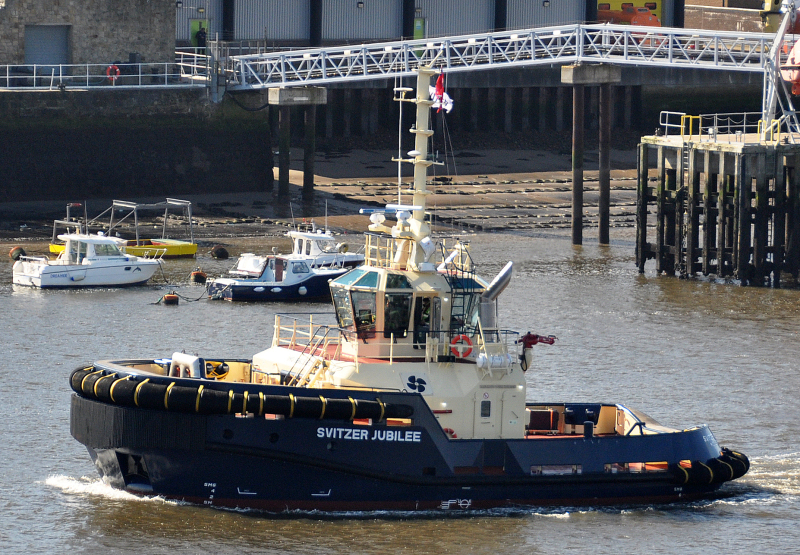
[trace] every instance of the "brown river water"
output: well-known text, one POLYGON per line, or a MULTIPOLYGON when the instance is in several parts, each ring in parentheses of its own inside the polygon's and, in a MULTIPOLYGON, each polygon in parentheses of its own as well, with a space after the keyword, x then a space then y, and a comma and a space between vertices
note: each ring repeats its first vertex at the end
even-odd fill
MULTIPOLYGON (((655 275, 651 262, 645 275, 637 274, 632 229, 612 230, 612 246, 599 247, 588 229, 583 247, 571 246, 568 231, 480 234, 472 237, 473 255, 484 277, 491 279, 509 259, 515 261, 514 278, 500 298, 502 327, 559 337, 554 346, 540 345, 527 375, 529 400, 619 402, 643 411, 666 425, 685 427, 708 423, 721 445, 747 453, 753 466, 743 479, 725 485, 717 498, 699 502, 659 506, 531 508, 448 515, 438 513, 294 514, 287 517, 211 509, 128 495, 101 483, 85 450, 69 433, 69 374, 75 367, 103 358, 158 358, 182 350, 213 356, 248 357, 270 345, 275 312, 330 312, 328 304, 235 304, 203 299, 203 287, 189 284, 189 274, 198 264, 212 276, 223 274, 234 261, 216 261, 203 254, 197 261, 168 261, 151 284, 134 288, 84 291, 43 291, 11 286, 11 263, 0 264, 0 346, 7 367, 0 378, 0 515, 0 553, 291 553, 536 554, 573 553, 797 553, 800 548, 800 447, 796 419, 800 413, 800 291, 751 288, 709 279, 683 280, 655 275), (155 303, 172 289, 184 297, 177 307, 155 303)), ((269 252, 272 239, 230 239, 231 254, 244 251, 269 252)))

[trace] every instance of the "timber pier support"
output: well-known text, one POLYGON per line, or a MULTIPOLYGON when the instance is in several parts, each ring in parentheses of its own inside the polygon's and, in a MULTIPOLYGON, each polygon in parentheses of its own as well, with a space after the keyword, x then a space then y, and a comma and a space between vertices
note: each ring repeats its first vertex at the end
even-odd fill
POLYGON ((777 141, 764 144, 754 136, 738 134, 690 139, 679 136, 650 136, 642 138, 639 149, 636 259, 639 271, 643 274, 646 260, 655 259, 656 272, 687 277, 699 274, 740 280, 742 285, 769 285, 780 288, 783 279, 791 277, 791 285, 797 285, 800 256, 800 145, 777 141), (655 216, 655 227, 649 225, 648 216, 655 216))

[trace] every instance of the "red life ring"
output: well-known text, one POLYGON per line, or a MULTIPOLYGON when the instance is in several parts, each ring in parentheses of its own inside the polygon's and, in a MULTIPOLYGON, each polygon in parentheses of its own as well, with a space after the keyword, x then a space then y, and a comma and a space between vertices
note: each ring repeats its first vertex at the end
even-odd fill
POLYGON ((450 345, 451 345, 450 349, 454 356, 461 358, 467 357, 472 351, 472 343, 468 336, 461 334, 454 337, 451 341, 450 345), (468 347, 462 355, 461 351, 461 342, 465 342, 468 347))
POLYGON ((443 431, 448 435, 450 439, 454 439, 458 438, 456 433, 453 429, 449 428, 443 428, 443 431))
POLYGON ((114 82, 120 76, 120 71, 118 67, 114 64, 107 67, 106 74, 108 80, 114 82))

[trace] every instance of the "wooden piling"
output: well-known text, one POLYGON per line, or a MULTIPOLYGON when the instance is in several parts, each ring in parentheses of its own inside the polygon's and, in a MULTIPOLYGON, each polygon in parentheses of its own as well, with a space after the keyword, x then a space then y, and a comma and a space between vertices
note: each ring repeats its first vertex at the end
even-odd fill
POLYGON ((743 285, 768 285, 779 287, 784 283, 797 284, 800 271, 800 144, 748 142, 747 138, 720 136, 691 140, 685 136, 643 136, 639 149, 636 260, 639 271, 644 272, 645 261, 655 257, 657 273, 690 277, 700 274, 736 279, 743 285), (652 152, 656 154, 656 169, 647 167, 652 152), (652 210, 656 221, 648 228, 647 213, 652 210), (647 182, 655 174, 654 188, 647 182))

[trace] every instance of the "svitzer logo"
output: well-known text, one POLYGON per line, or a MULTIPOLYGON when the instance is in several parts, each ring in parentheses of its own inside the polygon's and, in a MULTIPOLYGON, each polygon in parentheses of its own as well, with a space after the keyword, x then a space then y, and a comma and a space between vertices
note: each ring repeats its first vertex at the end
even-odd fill
POLYGON ((409 376, 408 380, 407 385, 410 390, 415 391, 422 393, 425 391, 425 386, 427 385, 425 380, 421 378, 417 378, 414 376, 409 376))

